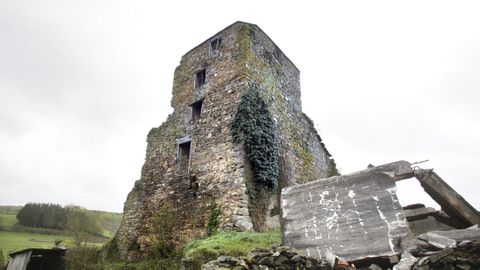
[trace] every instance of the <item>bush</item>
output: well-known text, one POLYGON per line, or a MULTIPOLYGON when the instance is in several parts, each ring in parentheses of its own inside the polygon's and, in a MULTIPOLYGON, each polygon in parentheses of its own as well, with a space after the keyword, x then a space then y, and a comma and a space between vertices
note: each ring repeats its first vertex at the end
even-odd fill
POLYGON ((65 260, 66 268, 70 270, 94 270, 103 269, 102 261, 101 261, 99 249, 94 247, 79 247, 77 248, 73 248, 68 250, 65 256, 65 260))
POLYGON ((105 261, 111 262, 120 261, 121 259, 120 252, 118 248, 118 244, 117 239, 118 238, 114 237, 105 244, 102 249, 102 259, 105 261))
POLYGON ((75 207, 69 207, 66 211, 66 230, 70 231, 74 236, 75 244, 78 249, 82 243, 87 243, 89 235, 98 235, 101 230, 96 218, 90 213, 86 210, 75 207))

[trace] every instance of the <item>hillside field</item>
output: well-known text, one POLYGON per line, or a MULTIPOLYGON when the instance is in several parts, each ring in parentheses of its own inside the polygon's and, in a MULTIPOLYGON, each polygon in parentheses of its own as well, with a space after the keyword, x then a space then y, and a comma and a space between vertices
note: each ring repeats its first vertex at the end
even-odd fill
MULTIPOLYGON (((74 245, 74 238, 67 231, 54 230, 38 228, 34 228, 19 226, 16 216, 21 207, 13 206, 0 206, 0 249, 5 257, 12 252, 28 248, 53 248, 55 240, 62 240, 61 245, 69 247, 74 245)), ((115 235, 115 233, 119 226, 123 214, 100 211, 90 211, 96 218, 102 229, 101 236, 92 236, 89 241, 89 244, 100 245, 106 242, 115 235)))

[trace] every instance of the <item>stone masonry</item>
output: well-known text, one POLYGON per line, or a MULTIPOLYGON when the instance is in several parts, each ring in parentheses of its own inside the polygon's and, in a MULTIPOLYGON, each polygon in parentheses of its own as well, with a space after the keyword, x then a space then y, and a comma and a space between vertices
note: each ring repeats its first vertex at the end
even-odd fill
POLYGON ((140 179, 136 182, 125 203, 123 220, 117 235, 118 243, 121 255, 128 260, 137 260, 143 257, 155 240, 155 219, 161 211, 174 211, 175 222, 164 222, 161 229, 174 234, 174 241, 180 245, 193 238, 204 236, 207 222, 213 205, 219 208, 219 228, 227 230, 255 230, 259 231, 278 226, 279 206, 278 201, 280 188, 338 174, 335 165, 309 118, 302 113, 299 74, 299 70, 258 26, 242 22, 236 22, 186 53, 175 71, 171 104, 173 112, 161 126, 150 131, 147 138, 148 145, 140 179), (278 185, 276 194, 271 192, 261 198, 252 195, 252 170, 242 144, 233 142, 230 128, 242 96, 253 83, 258 87, 274 119, 278 149, 278 185), (260 204, 255 200, 264 200, 260 204), (258 207, 263 204, 269 207, 258 207))

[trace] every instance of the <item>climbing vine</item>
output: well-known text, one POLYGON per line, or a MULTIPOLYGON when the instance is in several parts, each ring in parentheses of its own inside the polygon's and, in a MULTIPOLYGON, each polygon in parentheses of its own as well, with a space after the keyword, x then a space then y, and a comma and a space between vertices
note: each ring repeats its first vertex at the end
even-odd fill
POLYGON ((209 211, 210 211, 207 222, 206 235, 209 236, 213 235, 218 232, 219 226, 219 222, 218 218, 220 215, 220 209, 219 205, 215 202, 213 202, 209 207, 209 211))
POLYGON ((254 181, 271 189, 275 189, 277 185, 278 168, 277 161, 277 152, 278 150, 276 136, 275 123, 266 103, 259 93, 258 86, 253 85, 244 93, 231 126, 231 131, 234 142, 243 144, 246 155, 250 162, 252 169, 254 181))

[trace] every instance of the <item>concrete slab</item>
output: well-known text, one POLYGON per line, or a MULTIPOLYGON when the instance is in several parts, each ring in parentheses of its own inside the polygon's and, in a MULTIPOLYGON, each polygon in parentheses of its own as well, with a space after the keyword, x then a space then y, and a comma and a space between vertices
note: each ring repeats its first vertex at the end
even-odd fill
POLYGON ((397 198, 395 181, 414 176, 409 162, 401 161, 399 162, 371 168, 366 170, 348 175, 331 177, 300 185, 289 187, 282 190, 282 233, 284 244, 304 251, 306 255, 321 258, 325 257, 327 248, 337 255, 351 261, 368 257, 389 256, 402 253, 401 242, 403 238, 411 235, 407 221, 397 198))

